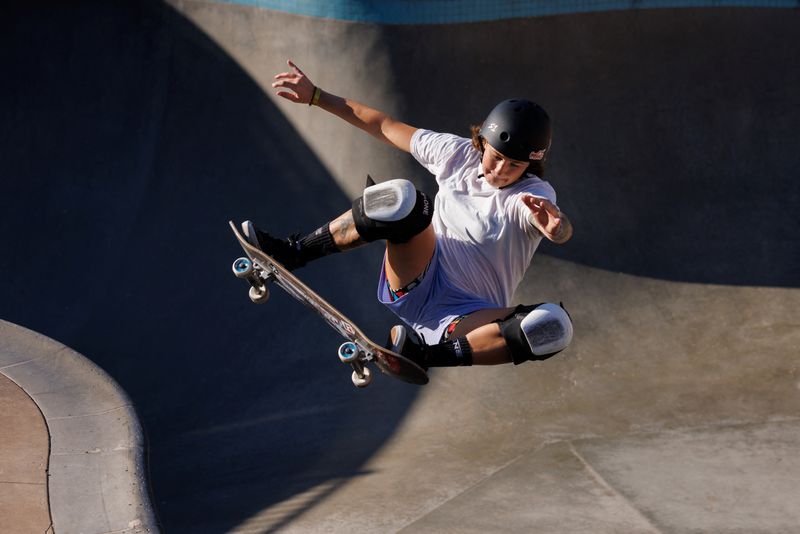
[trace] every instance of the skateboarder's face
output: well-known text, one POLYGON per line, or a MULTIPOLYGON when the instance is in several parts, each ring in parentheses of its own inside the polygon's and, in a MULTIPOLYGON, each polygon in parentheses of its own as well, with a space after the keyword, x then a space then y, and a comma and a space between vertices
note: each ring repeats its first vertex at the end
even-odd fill
POLYGON ((486 142, 484 140, 484 151, 482 161, 482 168, 485 179, 491 186, 499 188, 507 186, 515 182, 522 177, 529 164, 527 161, 514 160, 503 155, 486 142))

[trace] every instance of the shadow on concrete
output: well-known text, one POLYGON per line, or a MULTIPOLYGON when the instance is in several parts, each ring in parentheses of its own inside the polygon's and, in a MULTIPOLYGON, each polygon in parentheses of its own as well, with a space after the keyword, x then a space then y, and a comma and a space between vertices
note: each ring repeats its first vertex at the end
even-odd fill
MULTIPOLYGON (((306 145, 250 78, 198 29, 160 1, 131 2, 16 5, 4 10, 10 21, 0 38, 5 76, 0 137, 2 159, 0 239, 6 252, 0 256, 0 317, 44 333, 81 352, 110 373, 133 397, 149 436, 154 500, 166 532, 221 532, 232 528, 263 508, 325 482, 356 476, 366 460, 392 433, 419 389, 380 376, 369 390, 356 391, 335 355, 340 339, 317 318, 280 293, 262 308, 249 303, 246 285, 232 277, 229 264, 242 253, 227 227, 227 219, 253 218, 280 234, 312 229, 350 204, 306 145)), ((381 255, 377 248, 352 253, 348 261, 323 261, 306 269, 303 277, 374 335, 387 331, 392 319, 374 301, 374 281, 381 255)))

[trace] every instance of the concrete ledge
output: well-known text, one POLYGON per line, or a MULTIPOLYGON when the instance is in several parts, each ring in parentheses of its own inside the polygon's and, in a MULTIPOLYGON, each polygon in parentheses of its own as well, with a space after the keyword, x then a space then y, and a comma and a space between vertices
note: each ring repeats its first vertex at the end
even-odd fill
POLYGON ((159 531, 148 490, 144 435, 134 408, 128 396, 110 376, 82 355, 49 338, 14 324, 0 320, 0 372, 19 385, 38 405, 46 421, 50 436, 49 498, 55 532, 108 533, 147 533, 159 531))

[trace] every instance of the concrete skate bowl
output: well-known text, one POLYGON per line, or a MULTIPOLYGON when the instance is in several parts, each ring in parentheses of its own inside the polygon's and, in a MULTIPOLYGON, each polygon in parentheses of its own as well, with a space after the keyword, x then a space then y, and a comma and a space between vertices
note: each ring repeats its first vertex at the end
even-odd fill
MULTIPOLYGON (((167 532, 377 530, 455 525, 483 528, 480 502, 503 503, 495 489, 514 486, 506 467, 562 445, 585 463, 610 440, 687 429, 793 420, 798 412, 796 359, 798 290, 797 164, 798 78, 797 10, 744 8, 622 10, 452 24, 388 24, 320 19, 248 7, 199 2, 135 2, 10 9, 15 22, 3 48, 8 69, 3 127, 2 236, 0 316, 53 337, 83 353, 109 372, 133 397, 148 433, 154 502, 167 532), (543 246, 516 297, 520 302, 565 301, 579 329, 573 348, 545 365, 438 371, 424 391, 384 378, 365 391, 355 391, 333 353, 339 340, 314 317, 279 294, 264 308, 248 304, 245 286, 229 275, 229 263, 239 254, 225 221, 253 217, 279 234, 308 230, 344 210, 367 174, 411 177, 422 187, 431 187, 417 164, 315 111, 266 98, 268 81, 291 56, 322 86, 388 110, 412 124, 463 134, 499 99, 524 93, 542 103, 554 119, 555 137, 549 176, 578 231, 568 247, 543 246)), ((391 317, 373 301, 379 246, 310 265, 303 278, 376 336, 391 324, 391 317)), ((623 479, 631 499, 653 523, 679 528, 693 510, 661 510, 632 479, 623 479)), ((582 519, 610 530, 631 525, 590 508, 582 519)), ((561 531, 580 526, 551 501, 540 517, 562 517, 561 531)), ((560 463, 546 463, 540 473, 564 474, 560 463)), ((522 512, 498 507, 510 521, 522 512)))
MULTIPOLYGON (((389 437, 418 390, 379 376, 370 390, 356 391, 335 353, 341 340, 317 318, 276 291, 270 305, 255 307, 248 301, 246 285, 232 277, 229 264, 242 253, 226 225, 229 219, 255 218, 282 234, 308 229, 342 212, 350 202, 295 131, 251 79, 206 36, 169 7, 156 2, 13 7, 13 25, 3 37, 7 77, 4 93, 2 206, 1 317, 44 333, 75 348, 113 375, 133 398, 149 437, 154 502, 167 532, 225 532, 266 506, 321 483, 357 476, 364 461, 389 437)), ((323 262, 303 273, 309 284, 331 298, 370 332, 383 335, 392 322, 374 303, 374 278, 381 257, 375 250, 356 253, 345 262, 323 262)))

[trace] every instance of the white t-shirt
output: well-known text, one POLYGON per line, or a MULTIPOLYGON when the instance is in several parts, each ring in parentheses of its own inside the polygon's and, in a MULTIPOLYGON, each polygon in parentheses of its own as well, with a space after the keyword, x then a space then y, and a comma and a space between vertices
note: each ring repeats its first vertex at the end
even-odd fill
POLYGON ((549 183, 532 174, 503 189, 492 187, 481 175, 481 154, 471 145, 471 140, 453 135, 418 129, 411 139, 411 155, 435 176, 440 189, 436 197, 433 224, 440 251, 440 263, 449 281, 463 290, 503 307, 509 306, 514 293, 523 277, 542 238, 541 234, 528 220, 529 211, 520 198, 529 195, 545 198, 556 204, 556 192, 549 183))

